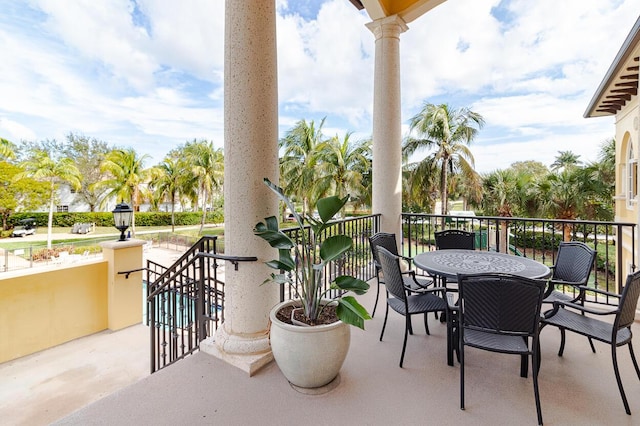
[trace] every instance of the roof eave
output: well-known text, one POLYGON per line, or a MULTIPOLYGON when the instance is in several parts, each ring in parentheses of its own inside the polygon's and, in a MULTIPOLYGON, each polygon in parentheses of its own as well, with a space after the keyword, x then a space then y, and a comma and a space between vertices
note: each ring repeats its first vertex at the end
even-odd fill
POLYGON ((619 51, 606 74, 588 105, 583 117, 585 118, 610 115, 615 115, 617 112, 607 112, 609 113, 596 112, 601 99, 605 96, 607 91, 612 85, 622 69, 632 55, 635 48, 640 42, 640 16, 633 27, 619 51))

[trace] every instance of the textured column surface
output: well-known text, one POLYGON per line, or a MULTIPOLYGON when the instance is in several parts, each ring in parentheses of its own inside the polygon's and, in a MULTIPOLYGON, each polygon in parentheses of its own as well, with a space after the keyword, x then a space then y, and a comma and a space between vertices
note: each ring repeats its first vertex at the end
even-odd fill
POLYGON ((399 52, 400 46, 400 34, 408 29, 406 25, 402 19, 395 15, 371 22, 366 26, 373 32, 375 39, 374 100, 373 105, 373 197, 373 214, 382 214, 381 221, 381 230, 400 235, 402 202, 401 109, 399 52))
POLYGON ((212 341, 205 342, 203 349, 252 374, 272 359, 268 336, 269 310, 277 303, 278 289, 276 285, 260 285, 272 271, 264 265, 264 261, 276 257, 277 253, 266 243, 252 234, 253 227, 265 217, 277 214, 277 197, 262 183, 265 176, 276 183, 278 178, 277 71, 275 1, 227 0, 225 4, 225 76, 224 80, 225 172, 224 189, 225 207, 225 254, 233 256, 258 256, 258 262, 241 263, 237 270, 228 262, 225 268, 225 318, 212 341))

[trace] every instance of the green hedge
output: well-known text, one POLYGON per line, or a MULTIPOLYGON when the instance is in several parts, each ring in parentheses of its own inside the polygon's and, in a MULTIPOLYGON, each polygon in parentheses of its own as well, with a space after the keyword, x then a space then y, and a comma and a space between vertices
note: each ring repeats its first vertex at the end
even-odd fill
MULTIPOLYGON (((94 223, 99 227, 108 227, 114 225, 112 212, 66 212, 66 213, 53 213, 53 227, 71 227, 76 223, 94 223)), ((165 212, 139 212, 135 214, 135 224, 138 226, 171 226, 171 213, 165 212)), ((39 227, 46 227, 48 222, 48 213, 44 212, 28 212, 26 213, 16 213, 9 217, 8 222, 9 226, 12 227, 18 224, 20 220, 28 218, 35 218, 39 227)), ((179 226, 194 225, 201 224, 202 212, 175 212, 175 225, 179 226)), ((224 223, 224 217, 222 209, 218 209, 207 213, 206 223, 224 223)))

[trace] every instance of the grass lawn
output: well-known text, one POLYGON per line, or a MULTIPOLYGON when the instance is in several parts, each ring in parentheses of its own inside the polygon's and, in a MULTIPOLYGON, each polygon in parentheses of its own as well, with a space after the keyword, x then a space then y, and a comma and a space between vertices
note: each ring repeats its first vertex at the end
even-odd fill
MULTIPOLYGON (((96 227, 94 232, 87 234, 70 234, 70 227, 54 227, 52 230, 52 244, 56 245, 70 243, 83 246, 88 245, 96 245, 98 242, 112 240, 120 234, 114 227, 96 227)), ((47 241, 47 227, 39 227, 35 235, 18 238, 8 238, 0 239, 0 248, 8 250, 13 250, 28 247, 46 247, 47 241)), ((163 232, 171 232, 171 226, 137 226, 136 230, 138 237, 143 238, 145 234, 163 232)), ((190 226, 175 227, 175 234, 186 235, 196 237, 199 235, 200 225, 190 226)), ((202 235, 215 236, 221 236, 224 232, 224 227, 220 226, 205 225, 202 235)))

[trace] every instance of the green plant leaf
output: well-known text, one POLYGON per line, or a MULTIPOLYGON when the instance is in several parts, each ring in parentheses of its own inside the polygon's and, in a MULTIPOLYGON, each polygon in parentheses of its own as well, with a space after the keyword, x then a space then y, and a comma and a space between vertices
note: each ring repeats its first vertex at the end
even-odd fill
POLYGON ((284 193, 282 188, 272 183, 268 178, 264 178, 264 183, 285 203, 289 210, 293 215, 300 228, 304 227, 303 219, 297 212, 294 205, 288 197, 284 193))
POLYGON ((336 311, 338 318, 345 323, 355 326, 364 330, 364 321, 371 318, 369 314, 363 306, 359 304, 355 298, 351 296, 345 296, 338 300, 338 304, 336 311))
POLYGON ((266 223, 257 223, 253 231, 255 235, 263 239, 269 243, 271 247, 282 249, 290 249, 294 247, 294 243, 288 236, 278 229, 277 220, 276 219, 275 229, 273 229, 273 220, 271 220, 276 218, 274 216, 265 219, 266 223))
POLYGON ((369 289, 370 285, 364 281, 354 277, 346 275, 336 277, 334 282, 336 287, 342 290, 348 291, 352 291, 359 295, 365 294, 369 289))
POLYGON ((353 242, 351 238, 345 235, 334 235, 324 240, 321 245, 320 250, 320 256, 324 263, 334 260, 338 258, 344 253, 352 248, 353 242))
POLYGON ((325 223, 329 221, 342 209, 349 199, 349 195, 341 199, 339 197, 335 196, 326 197, 319 200, 316 205, 318 213, 322 222, 325 223))
POLYGON ((276 274, 272 273, 262 284, 273 282, 277 284, 287 284, 291 282, 291 279, 285 274, 276 274))

